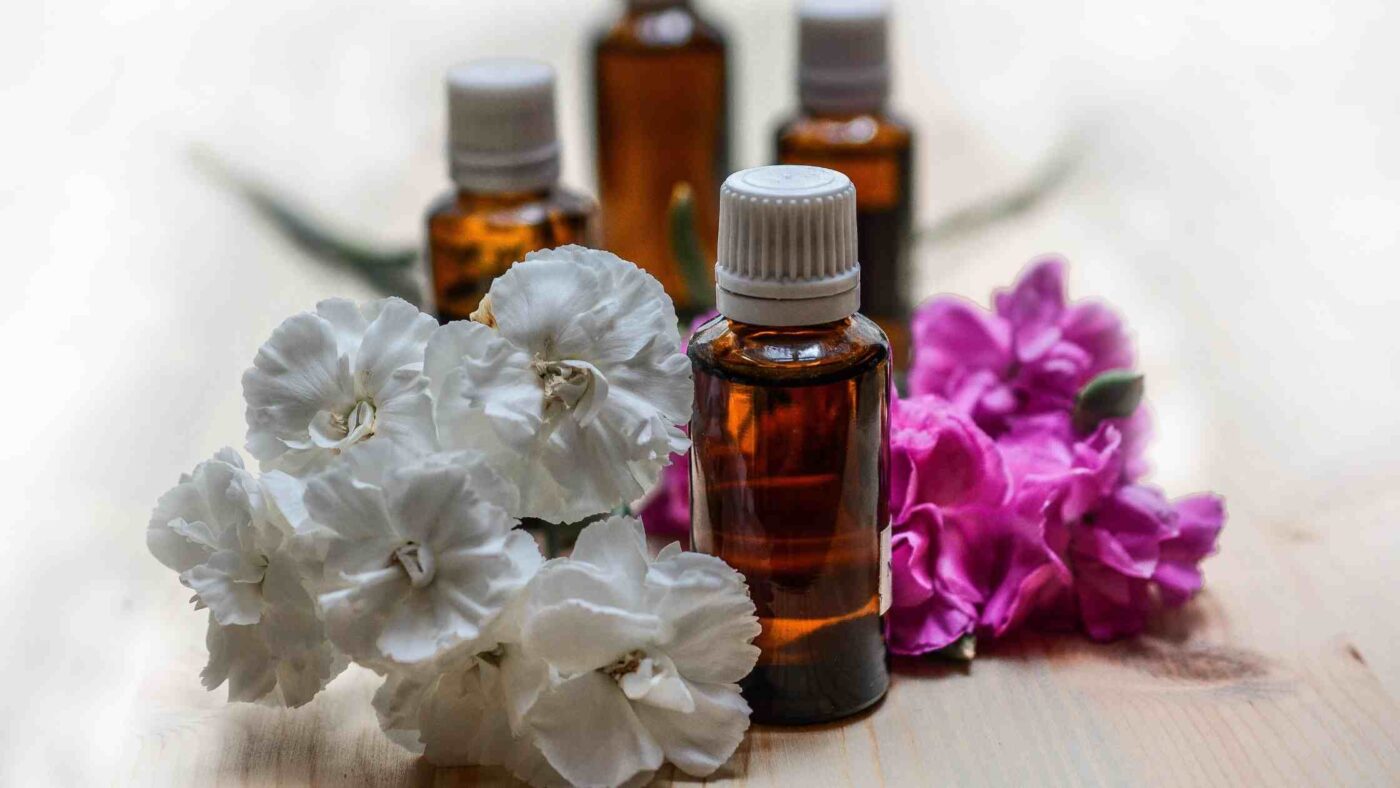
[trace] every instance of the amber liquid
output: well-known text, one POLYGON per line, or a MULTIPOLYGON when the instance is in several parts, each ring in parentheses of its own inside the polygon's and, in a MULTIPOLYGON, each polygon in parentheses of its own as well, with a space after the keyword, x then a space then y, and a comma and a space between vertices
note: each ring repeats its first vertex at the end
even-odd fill
POLYGON ((695 374, 696 401, 692 425, 692 543, 695 549, 721 557, 746 576, 762 628, 759 664, 741 685, 757 722, 800 724, 838 719, 871 706, 885 694, 889 681, 881 618, 881 538, 887 526, 887 442, 890 381, 888 341, 875 324, 857 314, 838 323, 796 328, 760 328, 718 318, 699 330, 688 347, 695 374))
POLYGON ((534 192, 491 194, 457 191, 443 196, 429 210, 427 217, 427 258, 436 315, 441 322, 465 319, 475 310, 494 279, 531 251, 571 244, 597 246, 596 205, 589 197, 558 188, 534 192))
POLYGON ((858 256, 861 266, 861 312, 874 319, 889 336, 898 366, 907 362, 907 322, 909 315, 909 252, 911 243, 913 134, 910 128, 900 121, 881 115, 803 115, 782 125, 776 133, 776 157, 779 163, 815 165, 846 173, 857 189, 857 232, 858 256))
POLYGON ((728 172, 728 136, 725 41, 719 32, 694 14, 687 1, 633 10, 597 40, 594 51, 595 105, 599 195, 603 211, 603 238, 607 249, 653 273, 683 312, 694 304, 679 263, 671 251, 667 229, 667 210, 676 184, 689 184, 695 196, 696 231, 707 260, 713 260, 718 228, 718 191, 728 172))

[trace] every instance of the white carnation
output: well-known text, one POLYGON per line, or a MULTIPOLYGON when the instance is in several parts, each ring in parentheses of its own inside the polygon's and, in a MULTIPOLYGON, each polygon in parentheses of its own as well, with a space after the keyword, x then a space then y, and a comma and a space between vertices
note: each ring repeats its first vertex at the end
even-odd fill
POLYGON ((517 644, 499 644, 490 651, 464 659, 448 659, 424 668, 392 669, 373 701, 382 729, 392 740, 439 766, 487 765, 505 767, 517 776, 537 786, 568 784, 546 761, 522 719, 541 690, 550 684, 550 669, 543 661, 525 656, 517 644))
POLYGON ((314 597, 303 586, 299 563, 284 547, 289 536, 283 525, 286 521, 265 488, 246 471, 241 458, 232 450, 224 448, 160 498, 147 529, 147 545, 159 561, 180 573, 180 581, 194 591, 196 606, 210 610, 207 638, 210 660, 202 675, 206 686, 211 690, 228 681, 230 701, 253 701, 270 697, 296 707, 309 701, 346 663, 326 640, 314 597))
POLYGON ((525 654, 548 665, 553 678, 530 705, 523 719, 531 739, 557 774, 577 785, 618 785, 656 770, 666 760, 693 776, 708 776, 732 756, 749 724, 749 708, 736 685, 755 665, 759 650, 752 643, 760 628, 743 578, 720 559, 670 546, 649 559, 641 526, 636 519, 614 517, 584 529, 570 558, 548 562, 528 585, 521 615, 521 648, 525 654))
POLYGON ((572 246, 532 253, 493 282, 487 301, 475 321, 459 321, 440 328, 429 343, 424 367, 433 391, 439 435, 446 447, 480 449, 521 484, 521 505, 516 514, 558 522, 580 520, 637 499, 653 486, 672 453, 685 451, 690 443, 678 427, 689 419, 693 393, 689 361, 682 354, 674 307, 658 282, 644 271, 610 253, 572 246))
POLYGON ((247 448, 265 470, 280 469, 298 476, 318 472, 345 449, 367 441, 388 442, 414 453, 432 452, 436 445, 431 403, 422 371, 424 348, 437 325, 435 320, 401 299, 387 298, 361 305, 344 299, 330 299, 318 303, 315 312, 301 313, 285 320, 261 348, 243 378, 248 429, 247 448))
POLYGON ((304 500, 309 518, 326 534, 324 577, 327 590, 321 597, 331 641, 358 661, 379 668, 382 662, 409 664, 430 660, 450 648, 469 646, 497 616, 532 571, 530 555, 538 563, 538 551, 528 534, 511 530, 514 520, 506 513, 517 503, 514 487, 484 464, 479 455, 464 452, 410 458, 386 444, 352 451, 319 476, 309 480, 304 500))

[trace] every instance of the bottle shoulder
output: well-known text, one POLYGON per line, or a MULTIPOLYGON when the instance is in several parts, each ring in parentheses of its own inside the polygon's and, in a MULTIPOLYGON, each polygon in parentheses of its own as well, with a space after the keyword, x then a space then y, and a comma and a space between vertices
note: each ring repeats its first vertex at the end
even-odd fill
POLYGON ((426 216, 428 223, 480 220, 496 224, 537 224, 555 217, 586 218, 597 212, 596 200, 585 192, 557 185, 546 190, 532 193, 508 194, 485 194, 465 192, 450 188, 430 203, 426 216))
POLYGON ((843 320, 815 326, 769 327, 739 323, 720 316, 697 329, 688 346, 688 354, 698 368, 721 377, 757 383, 796 385, 809 385, 849 378, 888 363, 890 352, 889 340, 875 322, 857 313, 843 320))
POLYGON ((790 116, 777 126, 776 137, 780 148, 791 150, 886 150, 895 151, 907 149, 912 145, 914 133, 911 125, 897 116, 883 112, 839 116, 825 116, 799 112, 790 116))
POLYGON ((597 33, 594 40, 595 54, 601 55, 611 52, 638 54, 647 53, 661 53, 678 50, 704 51, 709 50, 722 52, 726 47, 726 36, 720 28, 687 6, 673 6, 647 11, 627 13, 597 33))

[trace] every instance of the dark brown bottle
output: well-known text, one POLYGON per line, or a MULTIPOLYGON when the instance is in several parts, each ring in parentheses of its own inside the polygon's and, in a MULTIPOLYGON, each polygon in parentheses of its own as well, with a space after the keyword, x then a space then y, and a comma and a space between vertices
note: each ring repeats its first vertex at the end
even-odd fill
POLYGON ((694 191, 697 232, 707 259, 713 259, 719 185, 728 173, 728 116, 726 43, 719 30, 696 15, 688 0, 629 0, 623 17, 599 37, 594 47, 595 112, 599 193, 603 212, 603 240, 609 250, 653 273, 683 312, 692 305, 680 264, 671 251, 667 230, 667 211, 675 186, 686 183, 694 191))
POLYGON ((841 718, 871 706, 885 694, 889 680, 881 618, 888 602, 888 415, 891 386, 889 343, 877 324, 855 312, 859 296, 854 227, 855 196, 848 179, 836 172, 807 167, 769 167, 735 173, 723 187, 717 299, 722 316, 701 327, 688 344, 695 382, 691 464, 692 546, 725 559, 746 577, 761 625, 759 664, 741 684, 757 723, 804 724, 841 718))
POLYGON ((442 322, 467 319, 485 294, 492 280, 532 251, 572 244, 596 246, 596 203, 587 196, 556 187, 551 189, 512 193, 477 193, 461 189, 445 194, 427 212, 428 254, 436 314, 442 322))
POLYGON ((442 322, 469 318, 489 288, 492 280, 531 251, 571 244, 597 246, 596 205, 590 197, 559 187, 559 153, 554 114, 554 74, 547 65, 531 61, 506 59, 477 61, 453 68, 448 74, 449 148, 454 189, 432 204, 426 216, 426 257, 435 313, 442 322))
POLYGON ((779 125, 774 143, 777 162, 818 166, 839 170, 851 178, 857 189, 857 218, 862 279, 862 312, 876 320, 891 338, 898 364, 906 363, 908 299, 913 187, 912 178, 914 133, 909 126, 888 113, 887 8, 883 3, 838 3, 809 1, 800 7, 800 113, 779 125))

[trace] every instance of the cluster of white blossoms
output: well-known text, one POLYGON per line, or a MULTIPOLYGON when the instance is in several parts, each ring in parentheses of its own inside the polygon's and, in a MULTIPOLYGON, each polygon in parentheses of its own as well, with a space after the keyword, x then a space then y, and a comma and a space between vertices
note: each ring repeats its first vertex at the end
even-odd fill
POLYGON ((567 247, 531 254, 496 280, 473 320, 442 325, 398 298, 363 305, 331 299, 279 325, 243 377, 249 451, 262 467, 256 476, 230 448, 199 465, 159 500, 147 531, 148 548, 193 592, 195 608, 209 610, 207 688, 227 683, 230 700, 304 705, 352 661, 385 676, 373 703, 389 738, 441 765, 500 765, 533 784, 618 785, 644 781, 667 760, 696 777, 710 774, 733 755, 748 725, 749 710, 736 684, 754 667, 759 627, 743 577, 719 559, 670 546, 652 556, 637 519, 614 514, 583 529, 571 557, 545 560, 532 537, 517 528, 522 517, 572 523, 618 510, 651 489, 672 453, 685 450, 692 389, 672 303, 652 276, 606 252, 567 247))

